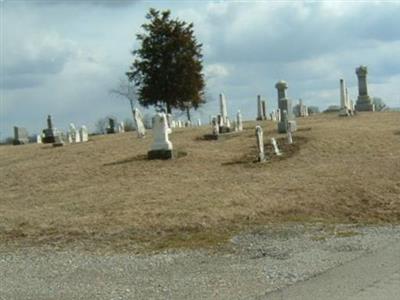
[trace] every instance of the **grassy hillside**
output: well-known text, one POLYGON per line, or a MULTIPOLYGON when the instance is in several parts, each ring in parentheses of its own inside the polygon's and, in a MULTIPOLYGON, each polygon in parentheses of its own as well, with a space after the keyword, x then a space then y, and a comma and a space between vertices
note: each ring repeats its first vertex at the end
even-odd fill
POLYGON ((363 113, 351 118, 340 118, 335 115, 320 115, 298 120, 299 131, 294 134, 295 145, 285 145, 283 136, 276 133, 276 125, 270 121, 261 122, 266 145, 270 137, 278 138, 285 154, 282 158, 272 157, 271 161, 264 164, 252 163, 256 157, 255 122, 246 122, 244 131, 237 136, 218 141, 201 140, 202 135, 211 132, 210 126, 188 129, 177 129, 169 136, 175 148, 185 155, 170 161, 148 161, 145 156, 152 142, 151 131, 144 140, 137 139, 134 133, 92 137, 91 142, 54 148, 50 145, 0 146, 0 243, 15 245, 58 245, 97 249, 102 248, 135 251, 143 247, 157 248, 187 246, 191 247, 212 245, 225 241, 235 232, 260 224, 293 221, 354 222, 385 222, 398 223, 400 219, 400 112, 383 113, 363 113))

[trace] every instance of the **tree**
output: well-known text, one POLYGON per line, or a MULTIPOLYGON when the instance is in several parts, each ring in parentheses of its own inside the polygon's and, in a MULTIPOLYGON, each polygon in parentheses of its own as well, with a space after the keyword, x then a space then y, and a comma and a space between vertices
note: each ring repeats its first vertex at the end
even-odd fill
POLYGON ((137 99, 136 86, 130 81, 125 78, 121 78, 119 84, 118 88, 110 90, 110 93, 114 94, 121 97, 125 98, 129 101, 131 108, 132 115, 137 99))
POLYGON ((198 43, 194 35, 193 27, 193 23, 188 24, 178 19, 174 20, 170 19, 170 10, 159 12, 161 11, 151 8, 146 16, 150 23, 143 24, 144 33, 136 36, 141 45, 139 49, 132 51, 134 58, 134 62, 130 67, 130 71, 126 73, 130 81, 134 81, 137 88, 139 103, 145 107, 154 105, 157 110, 161 111, 166 108, 167 113, 171 113, 172 108, 183 110, 187 109, 184 103, 190 101, 193 108, 196 109, 205 102, 204 95, 204 81, 201 50, 202 44, 198 43))

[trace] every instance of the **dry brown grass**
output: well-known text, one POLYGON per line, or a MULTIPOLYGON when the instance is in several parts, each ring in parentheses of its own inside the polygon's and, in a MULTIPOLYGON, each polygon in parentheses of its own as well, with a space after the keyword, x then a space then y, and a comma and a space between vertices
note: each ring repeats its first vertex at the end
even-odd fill
POLYGON ((387 222, 398 223, 400 219, 400 134, 400 113, 363 113, 353 118, 340 118, 335 115, 321 115, 298 120, 299 130, 295 135, 295 145, 288 147, 276 132, 276 125, 269 121, 262 122, 265 138, 278 137, 285 154, 283 158, 273 157, 271 161, 264 164, 252 163, 256 156, 254 129, 256 122, 245 122, 245 130, 238 136, 219 141, 201 140, 202 136, 212 130, 207 126, 195 129, 176 129, 171 136, 174 147, 186 155, 170 161, 147 161, 146 154, 152 141, 151 133, 142 141, 131 133, 93 137, 90 142, 57 148, 45 145, 8 146, 0 147, 0 243, 19 245, 60 245, 115 249, 133 251, 137 245, 154 249, 169 247, 202 247, 225 242, 234 232, 256 225, 277 222, 298 221, 353 222, 387 222))

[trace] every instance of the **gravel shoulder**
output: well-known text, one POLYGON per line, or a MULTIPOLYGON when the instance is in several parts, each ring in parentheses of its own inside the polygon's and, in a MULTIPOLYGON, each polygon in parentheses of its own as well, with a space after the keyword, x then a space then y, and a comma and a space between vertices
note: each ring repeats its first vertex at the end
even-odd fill
MULTIPOLYGON (((306 283, 323 276, 354 261, 379 253, 391 245, 400 243, 400 226, 391 226, 307 225, 292 224, 263 227, 251 232, 234 237, 226 249, 217 253, 203 250, 193 251, 172 251, 149 255, 112 254, 108 255, 91 254, 75 250, 55 251, 51 249, 22 248, 17 251, 0 247, 0 299, 175 299, 270 299, 282 299, 281 294, 270 294, 275 291, 300 282, 306 283)), ((394 273, 385 281, 379 282, 382 286, 398 281, 399 276, 394 273)))

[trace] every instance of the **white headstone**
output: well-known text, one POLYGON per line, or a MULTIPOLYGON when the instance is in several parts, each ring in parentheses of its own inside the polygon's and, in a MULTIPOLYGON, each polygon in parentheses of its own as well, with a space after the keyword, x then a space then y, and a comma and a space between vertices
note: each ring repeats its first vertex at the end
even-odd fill
POLYGON ((257 125, 255 130, 257 142, 258 156, 258 161, 261 162, 265 161, 264 143, 263 140, 263 132, 262 128, 258 125, 257 125))
POLYGON ((271 115, 271 119, 274 123, 275 122, 277 121, 276 112, 275 110, 271 112, 270 117, 271 115))
POLYGON ((213 117, 211 122, 212 124, 212 129, 213 135, 218 135, 219 133, 219 126, 218 122, 217 117, 213 117))
POLYGON ((226 99, 224 94, 222 92, 220 95, 220 112, 222 119, 222 126, 225 125, 226 125, 227 118, 227 114, 226 99))
POLYGON ((118 125, 118 132, 121 133, 125 132, 125 129, 124 122, 120 122, 118 125))
POLYGON ((275 138, 271 138, 271 143, 274 149, 274 153, 278 156, 281 156, 282 155, 279 149, 276 141, 275 138))
POLYGON ((79 133, 81 141, 82 142, 87 142, 88 140, 88 131, 85 125, 83 125, 80 129, 79 133))
POLYGON ((67 132, 67 137, 68 143, 73 143, 73 141, 72 134, 69 132, 67 132))
POLYGON ((37 136, 36 134, 36 142, 37 144, 41 144, 42 142, 42 136, 38 134, 37 136))
POLYGON ((145 128, 143 120, 143 117, 140 111, 136 108, 133 110, 133 114, 136 127, 137 134, 138 138, 143 138, 145 135, 145 128))
POLYGON ((201 123, 201 119, 198 119, 197 122, 197 126, 201 127, 199 126, 203 125, 201 123))
POLYGON ((74 139, 73 142, 78 143, 82 142, 81 141, 80 134, 78 129, 75 129, 74 136, 73 134, 74 139))
POLYGON ((226 127, 230 128, 231 126, 230 121, 227 117, 226 119, 226 123, 225 121, 226 127))
POLYGON ((151 147, 151 150, 170 150, 174 149, 172 144, 169 140, 168 133, 169 135, 169 128, 167 123, 167 119, 165 113, 158 113, 154 116, 153 121, 153 131, 154 141, 151 147))

